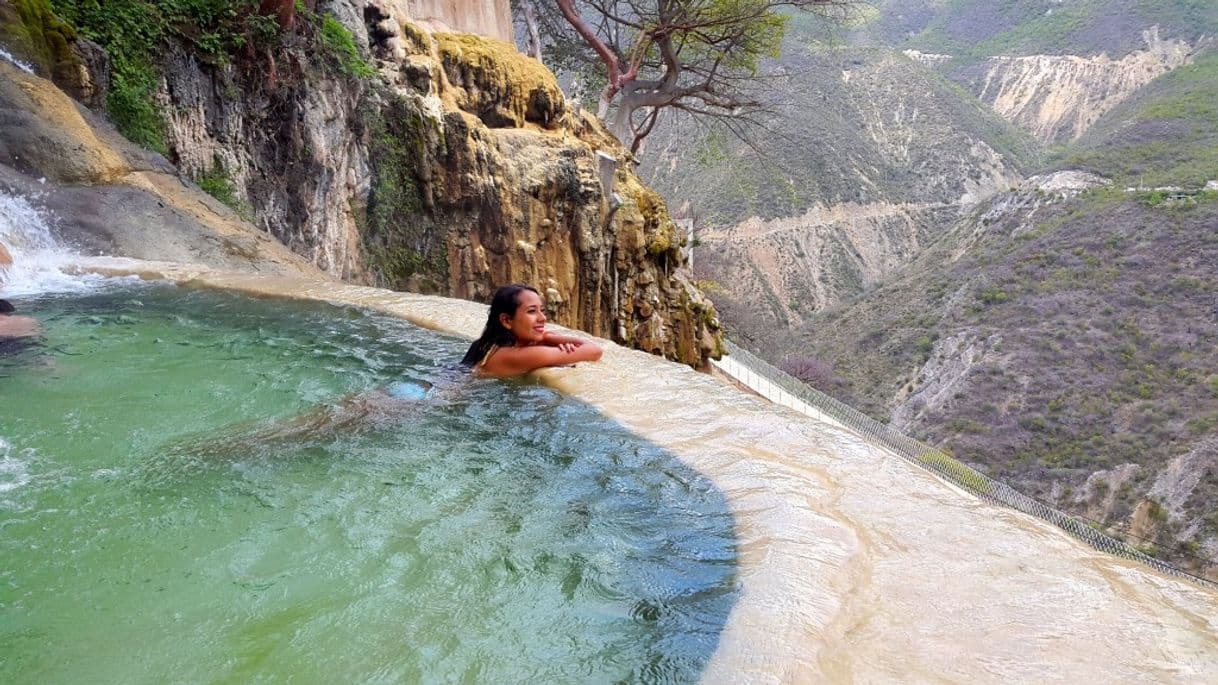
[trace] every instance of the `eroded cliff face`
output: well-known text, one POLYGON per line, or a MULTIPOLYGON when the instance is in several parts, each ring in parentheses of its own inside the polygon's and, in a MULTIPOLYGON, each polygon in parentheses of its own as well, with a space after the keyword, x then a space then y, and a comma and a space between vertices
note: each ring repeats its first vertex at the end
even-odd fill
POLYGON ((978 202, 1021 183, 1020 162, 1007 146, 1008 138, 1020 142, 1027 138, 919 61, 888 49, 845 48, 784 56, 792 74, 790 86, 800 99, 790 118, 773 122, 778 134, 760 133, 748 145, 731 141, 698 141, 698 129, 689 125, 684 136, 662 131, 654 135, 666 146, 654 151, 652 177, 670 196, 688 203, 700 245, 694 249, 696 273, 710 287, 723 315, 744 338, 755 334, 769 343, 818 312, 854 298, 902 267, 978 202))
POLYGON ((1021 57, 991 57, 982 67, 984 74, 975 80, 975 90, 979 98, 992 106, 997 113, 1031 133, 1047 145, 1076 140, 1100 117, 1128 98, 1141 87, 1165 73, 1190 62, 1193 49, 1186 41, 1161 40, 1155 27, 1143 32, 1146 49, 1131 53, 1119 59, 1113 59, 1104 54, 1089 57, 1070 55, 1036 55, 1021 57))
POLYGON ((628 155, 593 116, 569 111, 552 75, 535 61, 520 54, 511 45, 466 34, 414 34, 403 81, 398 82, 391 98, 405 115, 387 121, 385 135, 418 154, 417 174, 389 179, 389 186, 407 188, 403 202, 424 207, 423 216, 437 231, 378 221, 386 194, 376 190, 387 181, 380 171, 375 182, 367 240, 371 260, 382 277, 409 287, 446 271, 446 290, 462 298, 485 299, 496 285, 508 282, 535 283, 546 296, 547 304, 557 321, 696 365, 718 351, 719 336, 715 310, 677 270, 684 262, 683 241, 658 195, 641 184, 627 164, 618 164, 613 185, 623 204, 613 212, 598 177, 601 152, 625 161, 628 155), (428 261, 443 255, 445 261, 434 269, 401 269, 417 255, 428 261), (448 236, 443 252, 422 236, 448 236))
POLYGON ((507 0, 392 0, 392 4, 402 13, 402 18, 434 31, 470 33, 509 42, 513 41, 513 27, 510 5, 507 0))
POLYGON ((799 325, 815 312, 855 297, 913 258, 927 242, 954 220, 960 210, 956 204, 914 203, 845 204, 810 209, 801 216, 769 220, 750 219, 727 229, 706 231, 699 235, 702 245, 698 250, 699 273, 719 284, 729 284, 734 297, 726 297, 728 311, 749 320, 774 316, 764 324, 782 327, 799 325), (742 293, 754 296, 740 299, 742 293))
POLYGON ((503 282, 532 282, 546 295, 552 320, 696 366, 720 351, 721 339, 714 307, 682 276, 682 241, 659 197, 641 184, 630 168, 627 152, 593 118, 569 111, 552 74, 508 43, 466 34, 435 33, 401 20, 403 2, 350 0, 317 6, 347 24, 356 45, 367 46, 368 67, 355 70, 321 51, 305 32, 286 37, 276 55, 246 54, 227 61, 204 58, 187 44, 169 39, 162 47, 162 79, 154 97, 165 116, 165 140, 170 159, 188 178, 221 179, 237 212, 328 273, 353 281, 481 299, 503 282), (612 175, 621 207, 612 206, 599 177, 600 153, 623 161, 612 175))

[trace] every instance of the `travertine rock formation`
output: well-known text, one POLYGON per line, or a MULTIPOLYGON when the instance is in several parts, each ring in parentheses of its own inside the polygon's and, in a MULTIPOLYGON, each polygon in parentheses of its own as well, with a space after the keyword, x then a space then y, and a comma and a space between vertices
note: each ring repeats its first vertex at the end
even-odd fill
POLYGON ((160 158, 138 149, 48 81, 0 60, 0 189, 31 198, 54 213, 56 227, 67 243, 89 252, 115 253, 138 258, 196 262, 233 270, 322 276, 312 265, 264 233, 256 230, 229 209, 192 185, 184 184, 173 167, 160 158))
POLYGON ((518 53, 511 44, 459 34, 426 34, 413 30, 416 51, 406 59, 405 78, 395 84, 379 147, 408 150, 401 160, 417 172, 390 179, 378 161, 366 240, 371 262, 381 277, 409 289, 425 288, 429 279, 446 278, 434 287, 461 297, 485 299, 496 285, 508 282, 534 282, 545 294, 552 315, 561 323, 697 365, 716 352, 720 343, 715 310, 676 270, 684 263, 683 242, 658 195, 643 186, 625 161, 616 170, 614 189, 622 204, 614 212, 598 177, 599 152, 624 161, 629 156, 592 116, 569 111, 552 75, 535 61, 518 53), (386 203, 396 201, 403 208, 422 207, 422 224, 403 226, 379 220, 386 203), (395 195, 376 191, 387 186, 406 190, 395 195))
POLYGON ((813 207, 800 216, 767 220, 753 218, 723 230, 704 231, 700 236, 699 273, 736 292, 759 293, 762 300, 756 304, 782 314, 775 324, 798 325, 815 312, 851 299, 909 260, 958 215, 958 205, 943 203, 874 203, 866 205, 848 203, 827 207, 813 207))
MULTIPOLYGON (((558 322, 697 366, 719 351, 721 336, 714 308, 681 274, 683 242, 659 197, 636 179, 626 151, 592 118, 569 111, 552 73, 505 42, 464 34, 433 33, 399 19, 404 4, 375 0, 338 0, 323 8, 345 23, 374 71, 371 77, 348 68, 312 44, 309 30, 287 35, 273 61, 260 54, 235 55, 229 61, 204 58, 190 45, 169 39, 161 46, 162 80, 155 97, 165 118, 165 140, 170 158, 188 178, 220 180, 238 213, 331 275, 359 282, 483 299, 498 285, 515 280, 536 284, 547 297, 551 316, 558 322), (621 202, 611 202, 598 178, 601 153, 620 160, 615 186, 621 202)), ((81 157, 66 148, 57 153, 66 165, 106 166, 85 147, 81 157)), ((159 237, 145 241, 154 250, 159 237)))
POLYGON ((513 41, 513 29, 510 5, 507 0, 392 0, 392 4, 404 9, 405 16, 417 24, 434 31, 458 32, 476 34, 509 42, 513 41))

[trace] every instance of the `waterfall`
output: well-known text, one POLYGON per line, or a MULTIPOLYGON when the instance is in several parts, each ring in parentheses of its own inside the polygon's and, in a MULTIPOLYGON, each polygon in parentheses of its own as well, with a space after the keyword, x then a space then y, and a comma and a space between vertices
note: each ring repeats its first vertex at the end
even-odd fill
POLYGON ((12 265, 0 265, 0 297, 27 295, 51 291, 72 291, 84 289, 98 279, 66 273, 65 268, 78 258, 77 254, 60 244, 52 233, 49 218, 45 212, 31 204, 28 200, 0 189, 0 243, 12 257, 12 265))
POLYGON ((30 66, 20 61, 0 46, 0 59, 6 60, 20 69, 30 74, 34 74, 35 73, 30 66))

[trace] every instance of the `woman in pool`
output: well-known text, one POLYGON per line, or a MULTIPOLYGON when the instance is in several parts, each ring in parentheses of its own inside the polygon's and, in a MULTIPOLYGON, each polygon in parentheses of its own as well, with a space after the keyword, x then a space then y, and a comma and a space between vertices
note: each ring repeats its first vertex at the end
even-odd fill
POLYGON ((582 361, 598 361, 602 355, 602 349, 594 343, 572 336, 559 335, 545 330, 546 317, 539 293, 532 287, 514 284, 500 287, 493 294, 487 321, 480 337, 472 344, 460 364, 472 368, 475 375, 489 377, 507 377, 521 375, 540 368, 567 365, 582 361))
MULTIPOLYGON (((218 437, 183 439, 166 449, 173 453, 211 457, 246 454, 253 445, 269 445, 277 443, 299 443, 332 439, 338 436, 374 430, 410 419, 423 407, 421 403, 436 391, 431 384, 414 381, 398 381, 380 389, 347 396, 334 405, 324 406, 288 420, 261 420, 226 430, 218 437)), ((546 318, 540 296, 534 288, 522 285, 509 285, 498 288, 493 295, 486 325, 480 337, 472 343, 461 363, 479 377, 504 378, 522 375, 540 368, 567 365, 582 361, 598 361, 603 351, 597 344, 572 336, 559 335, 545 330, 546 318)), ((444 388, 456 388, 460 383, 444 383, 444 388)))

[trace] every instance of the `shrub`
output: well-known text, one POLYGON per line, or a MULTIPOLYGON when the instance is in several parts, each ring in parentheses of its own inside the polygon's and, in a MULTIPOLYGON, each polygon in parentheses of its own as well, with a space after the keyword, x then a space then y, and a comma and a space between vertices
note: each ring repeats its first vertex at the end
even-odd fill
POLYGON ((978 298, 986 305, 990 305, 1003 303, 1009 300, 1008 292, 996 287, 985 289, 978 294, 978 298))
POLYGON ((819 359, 809 356, 792 356, 784 359, 778 365, 779 369, 800 380, 816 389, 829 394, 839 389, 845 384, 844 380, 835 374, 829 364, 819 359))
POLYGON ((194 179, 201 189, 222 203, 241 214, 243 209, 239 200, 229 172, 223 165, 221 161, 217 158, 210 169, 194 179))
POLYGON ((323 47, 330 56, 337 64, 342 72, 350 76, 362 78, 371 77, 376 73, 375 69, 362 58, 355 44, 354 38, 350 31, 332 16, 327 14, 323 17, 320 36, 323 47))

